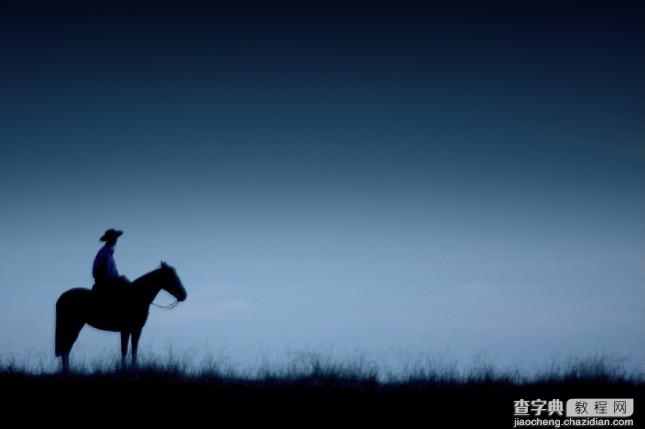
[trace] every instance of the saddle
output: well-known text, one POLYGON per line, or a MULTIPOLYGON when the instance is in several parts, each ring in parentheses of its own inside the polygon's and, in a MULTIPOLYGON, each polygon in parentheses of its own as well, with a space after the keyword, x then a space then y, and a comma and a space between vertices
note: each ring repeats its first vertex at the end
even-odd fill
POLYGON ((95 282, 91 289, 92 293, 97 299, 111 301, 118 301, 122 300, 130 283, 124 278, 120 277, 118 278, 95 282))

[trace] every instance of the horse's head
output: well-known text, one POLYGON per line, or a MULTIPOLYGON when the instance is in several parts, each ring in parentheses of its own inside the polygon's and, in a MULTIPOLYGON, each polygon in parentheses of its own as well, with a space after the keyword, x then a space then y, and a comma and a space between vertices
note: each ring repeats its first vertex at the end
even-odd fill
POLYGON ((162 288, 175 297, 180 302, 185 300, 187 296, 187 293, 185 289, 174 268, 162 261, 160 267, 160 271, 163 275, 162 288))

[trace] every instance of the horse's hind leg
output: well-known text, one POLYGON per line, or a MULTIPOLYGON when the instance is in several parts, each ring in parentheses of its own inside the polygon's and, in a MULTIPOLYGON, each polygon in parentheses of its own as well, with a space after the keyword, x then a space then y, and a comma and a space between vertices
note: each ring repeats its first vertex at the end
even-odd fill
POLYGON ((69 356, 71 349, 79 334, 84 324, 83 322, 73 321, 69 321, 65 323, 59 323, 56 328, 56 355, 62 357, 62 369, 63 373, 69 373, 69 356))
POLYGON ((137 369, 137 361, 138 347, 139 339, 141 334, 141 330, 139 327, 138 329, 134 329, 132 332, 132 365, 133 369, 137 369))
POLYGON ((126 359, 128 348, 128 343, 130 335, 130 333, 126 331, 122 331, 121 334, 121 354, 122 358, 121 363, 121 369, 124 370, 126 369, 126 359))

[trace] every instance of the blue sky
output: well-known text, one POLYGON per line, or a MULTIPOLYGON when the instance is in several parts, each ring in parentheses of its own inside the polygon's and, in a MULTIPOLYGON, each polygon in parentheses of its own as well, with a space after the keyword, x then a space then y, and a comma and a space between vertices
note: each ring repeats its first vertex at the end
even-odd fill
MULTIPOLYGON (((162 354, 167 347, 207 354, 227 350, 235 361, 302 348, 367 353, 377 360, 394 351, 415 354, 447 353, 462 362, 483 351, 501 364, 603 353, 624 357, 636 368, 645 354, 644 186, 643 119, 645 115, 643 9, 635 3, 463 3, 425 8, 415 3, 330 6, 292 2, 215 7, 192 1, 182 8, 166 1, 155 6, 3 5, 1 26, 0 122, 0 297, 8 310, 0 316, 0 348, 5 354, 52 359, 54 302, 64 289, 91 284, 91 263, 106 227, 124 229, 115 257, 120 271, 132 278, 151 270, 162 259, 175 266, 190 294, 187 301, 171 312, 153 309, 142 339, 142 349, 162 354)), ((97 356, 118 347, 118 336, 85 328, 77 345, 78 355, 97 356)))

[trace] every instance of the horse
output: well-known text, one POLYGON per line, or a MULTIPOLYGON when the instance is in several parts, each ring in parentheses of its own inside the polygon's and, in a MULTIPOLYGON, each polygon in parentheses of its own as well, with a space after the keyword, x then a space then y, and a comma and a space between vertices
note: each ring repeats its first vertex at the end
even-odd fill
POLYGON ((160 267, 136 279, 129 285, 121 287, 113 291, 98 292, 85 288, 73 288, 62 293, 56 303, 55 355, 61 357, 63 374, 69 372, 69 353, 83 326, 87 324, 97 329, 121 333, 121 365, 125 370, 129 339, 131 336, 131 360, 133 369, 137 366, 138 344, 142 329, 148 317, 149 307, 161 288, 174 296, 179 303, 187 298, 187 293, 173 267, 161 261, 160 267))

